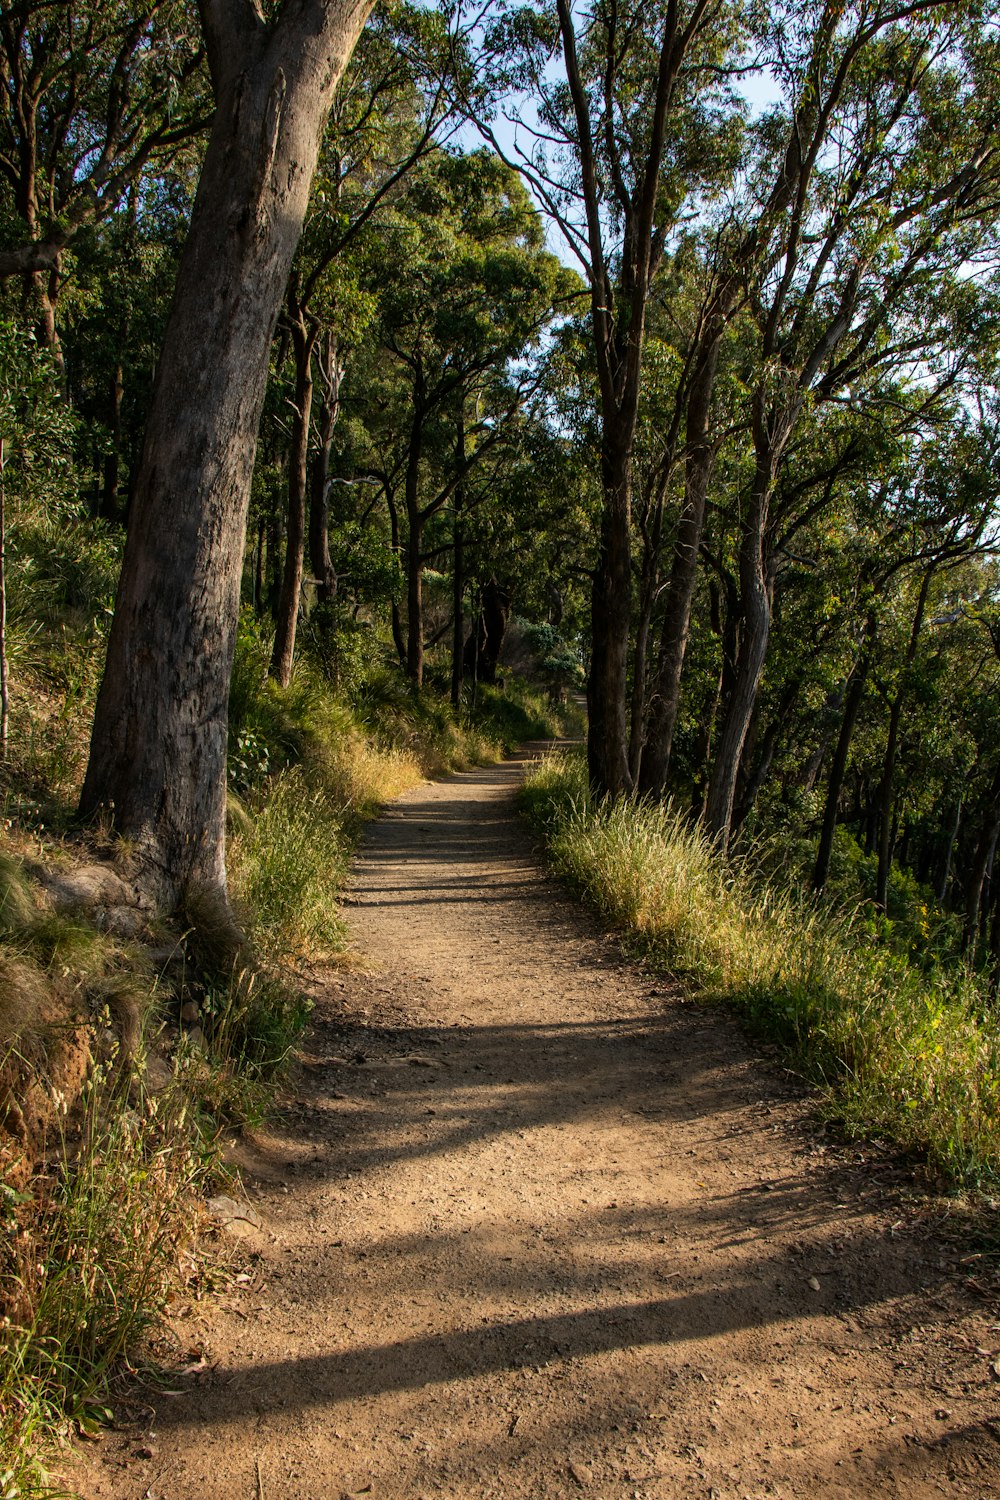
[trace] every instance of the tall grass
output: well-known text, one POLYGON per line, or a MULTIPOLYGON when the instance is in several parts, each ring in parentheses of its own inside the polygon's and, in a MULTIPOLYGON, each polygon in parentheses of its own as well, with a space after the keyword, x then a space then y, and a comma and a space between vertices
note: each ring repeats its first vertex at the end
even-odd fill
POLYGON ((761 1029, 785 1046, 803 1072, 826 1089, 831 1106, 850 1129, 892 1140, 965 1187, 995 1188, 1000 1178, 1000 1033, 984 992, 960 967, 919 968, 872 940, 851 915, 824 908, 812 899, 761 880, 749 864, 722 861, 702 835, 671 808, 625 801, 599 802, 590 797, 582 759, 562 756, 548 759, 529 777, 522 796, 526 812, 543 835, 553 869, 627 935, 652 962, 687 979, 706 998, 724 999, 738 1007, 761 1029))
POLYGON ((91 1431, 108 1419, 108 1390, 119 1362, 157 1321, 171 1289, 183 1275, 182 1262, 188 1257, 197 1215, 198 1187, 211 1175, 213 1156, 187 1118, 188 1106, 179 1087, 124 1108, 110 1073, 96 1068, 87 1085, 82 1118, 63 1120, 39 1165, 22 1188, 4 1174, 0 1180, 0 1428, 0 1496, 44 1493, 47 1479, 35 1444, 56 1430, 76 1427, 91 1431))

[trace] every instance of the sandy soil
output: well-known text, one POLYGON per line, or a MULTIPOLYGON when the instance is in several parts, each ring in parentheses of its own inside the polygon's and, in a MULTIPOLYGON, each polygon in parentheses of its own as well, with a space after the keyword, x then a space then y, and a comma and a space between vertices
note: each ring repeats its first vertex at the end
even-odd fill
POLYGON ((615 945, 542 874, 511 803, 520 768, 509 764, 418 789, 398 802, 373 829, 355 871, 350 919, 359 965, 323 987, 299 1077, 274 1129, 249 1151, 249 1195, 264 1224, 239 1245, 245 1271, 220 1301, 174 1317, 180 1363, 195 1366, 85 1456, 73 1478, 85 1496, 159 1500, 324 1500, 328 1497, 631 1497, 635 1498, 1000 1496, 1000 1315, 978 1264, 928 1234, 926 1213, 893 1163, 829 1145, 792 1081, 725 1016, 704 1010, 623 960, 615 945))

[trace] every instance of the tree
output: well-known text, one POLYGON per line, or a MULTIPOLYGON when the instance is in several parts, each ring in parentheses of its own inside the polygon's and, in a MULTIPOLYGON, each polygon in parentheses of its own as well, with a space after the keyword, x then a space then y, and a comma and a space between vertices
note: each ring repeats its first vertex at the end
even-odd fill
POLYGON ((631 530, 633 456, 638 418, 648 302, 671 234, 687 204, 729 167, 726 130, 713 115, 719 92, 706 79, 724 75, 729 47, 725 7, 710 0, 691 0, 687 5, 598 0, 575 14, 568 0, 556 0, 555 9, 538 15, 518 7, 498 25, 490 46, 493 60, 518 55, 517 78, 537 115, 536 127, 520 115, 518 123, 532 134, 535 145, 515 160, 580 263, 589 285, 592 341, 600 417, 600 461, 604 501, 592 591, 590 671, 588 681, 588 764, 592 783, 598 791, 616 794, 631 788, 626 710, 628 651, 632 609, 631 530), (553 41, 560 46, 565 78, 551 81, 549 61, 553 41))
POLYGON ((378 247, 378 277, 384 282, 387 262, 393 272, 381 296, 380 339, 395 395, 385 448, 374 467, 381 474, 389 508, 394 512, 400 499, 405 528, 405 568, 407 592, 406 670, 414 685, 422 684, 424 647, 422 584, 428 527, 447 507, 472 471, 502 444, 537 377, 526 365, 511 371, 512 362, 524 361, 559 304, 577 293, 577 279, 544 250, 539 219, 516 173, 483 150, 462 157, 439 151, 410 176, 394 222, 378 247))
POLYGON ((741 501, 739 578, 743 617, 735 675, 721 721, 706 808, 707 826, 724 848, 730 835, 737 777, 767 655, 775 572, 772 504, 785 453, 806 411, 841 398, 857 403, 885 367, 925 362, 946 389, 954 385, 967 355, 955 349, 950 309, 963 304, 962 268, 970 255, 991 244, 998 197, 1000 156, 995 145, 997 99, 992 89, 976 89, 975 26, 963 8, 928 6, 921 2, 907 7, 905 27, 895 5, 848 14, 824 5, 800 65, 789 67, 789 92, 806 100, 804 125, 789 136, 787 149, 801 166, 787 216, 768 224, 748 284, 748 298, 759 332, 759 360, 749 411, 754 450, 753 472, 741 501), (939 145, 942 119, 950 123, 946 150, 939 145))
POLYGON ((287 292, 283 331, 289 335, 295 371, 292 440, 290 444, 286 543, 271 672, 286 687, 290 680, 301 597, 307 536, 320 602, 329 603, 336 588, 328 541, 329 460, 339 409, 339 393, 349 350, 370 313, 371 299, 357 292, 355 264, 344 273, 343 260, 363 232, 371 232, 409 171, 428 152, 448 113, 443 88, 429 79, 428 72, 441 72, 450 41, 433 15, 401 7, 371 24, 358 49, 332 109, 316 176, 312 204, 287 292), (319 377, 319 441, 310 488, 308 473, 311 412, 315 387, 314 364, 319 377))
POLYGON ((145 884, 157 900, 173 905, 198 888, 224 898, 225 770, 228 690, 237 622, 249 491, 271 339, 303 221, 325 122, 335 90, 370 9, 370 0, 286 0, 268 21, 250 0, 203 0, 201 12, 216 110, 148 416, 144 449, 80 807, 84 817, 104 812, 118 832, 135 842, 145 884))
POLYGON ((43 339, 50 348, 57 348, 55 308, 62 281, 63 253, 85 229, 106 220, 147 170, 158 167, 209 125, 210 111, 204 79, 204 50, 187 6, 175 0, 152 0, 136 9, 117 2, 81 7, 66 0, 11 0, 0 17, 0 78, 9 107, 0 116, 0 202, 3 206, 0 279, 20 274, 34 293, 43 339))

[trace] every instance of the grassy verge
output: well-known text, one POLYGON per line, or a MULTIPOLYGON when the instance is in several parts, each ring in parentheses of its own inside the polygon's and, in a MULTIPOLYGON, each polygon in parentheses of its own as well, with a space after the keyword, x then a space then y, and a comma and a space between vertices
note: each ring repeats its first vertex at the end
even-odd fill
POLYGON ((697 831, 669 808, 593 801, 587 789, 585 767, 578 757, 554 757, 527 780, 523 808, 543 837, 553 869, 627 935, 652 963, 686 978, 703 997, 729 1001, 785 1048, 805 1075, 825 1089, 831 1108, 851 1132, 892 1140, 962 1187, 996 1192, 1000 1178, 1000 1036, 984 991, 960 968, 919 969, 870 939, 856 920, 758 879, 748 866, 722 862, 697 831))

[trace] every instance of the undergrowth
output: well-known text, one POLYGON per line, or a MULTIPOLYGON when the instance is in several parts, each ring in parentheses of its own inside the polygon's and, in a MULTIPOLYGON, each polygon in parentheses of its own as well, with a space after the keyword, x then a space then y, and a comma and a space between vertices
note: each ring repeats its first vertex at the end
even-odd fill
POLYGON ((727 1000, 787 1049, 800 1071, 825 1089, 830 1108, 850 1131, 894 1142, 963 1187, 995 1191, 1000 1175, 1000 1035, 985 990, 961 967, 943 964, 929 971, 872 939, 858 915, 836 910, 762 879, 748 860, 739 863, 720 860, 701 833, 669 806, 596 801, 590 795, 582 758, 552 756, 530 776, 523 792, 523 808, 543 837, 554 870, 625 933, 650 962, 687 979, 704 998, 727 1000))

